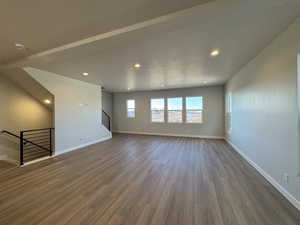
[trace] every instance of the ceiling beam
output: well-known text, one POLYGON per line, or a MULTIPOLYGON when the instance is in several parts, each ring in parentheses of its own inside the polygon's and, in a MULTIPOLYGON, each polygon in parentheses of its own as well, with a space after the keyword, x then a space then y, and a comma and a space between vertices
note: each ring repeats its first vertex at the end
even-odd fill
POLYGON ((84 39, 74 42, 61 46, 41 52, 25 57, 19 60, 0 65, 0 70, 18 67, 23 67, 27 65, 32 61, 39 58, 50 55, 60 52, 64 51, 84 45, 110 38, 119 35, 133 31, 141 29, 154 25, 170 21, 178 17, 182 17, 190 15, 196 12, 201 8, 208 5, 207 3, 211 2, 215 2, 215 0, 207 0, 206 4, 198 5, 188 9, 182 10, 149 20, 139 23, 128 26, 108 32, 100 34, 84 39))

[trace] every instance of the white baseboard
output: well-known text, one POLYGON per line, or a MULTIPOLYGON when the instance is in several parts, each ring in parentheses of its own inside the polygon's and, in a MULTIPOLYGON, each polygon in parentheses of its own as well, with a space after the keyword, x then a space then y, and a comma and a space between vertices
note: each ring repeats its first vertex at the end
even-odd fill
POLYGON ((177 134, 163 133, 158 133, 144 132, 140 132, 124 131, 112 131, 116 133, 132 134, 145 135, 162 136, 180 137, 188 137, 195 138, 212 139, 225 139, 225 137, 221 136, 210 136, 194 135, 177 134))
POLYGON ((241 155, 244 159, 258 171, 263 177, 279 191, 288 201, 300 211, 300 202, 291 194, 281 185, 271 176, 259 166, 254 162, 246 155, 236 146, 231 142, 227 139, 225 139, 232 147, 235 151, 241 155))
POLYGON ((12 164, 19 165, 19 162, 17 160, 10 158, 6 155, 0 155, 0 160, 5 161, 12 164))
POLYGON ((102 129, 104 129, 106 133, 111 135, 111 131, 107 129, 104 125, 100 125, 102 126, 102 129))
POLYGON ((112 137, 110 134, 109 136, 99 139, 95 141, 86 143, 82 145, 77 146, 70 148, 64 150, 59 152, 55 152, 55 156, 61 155, 66 153, 69 152, 76 150, 81 149, 88 146, 101 142, 111 139, 112 137))
POLYGON ((38 162, 48 159, 54 157, 52 156, 44 156, 46 157, 39 158, 35 160, 29 161, 31 162, 23 163, 25 164, 20 167, 24 167, 38 162))

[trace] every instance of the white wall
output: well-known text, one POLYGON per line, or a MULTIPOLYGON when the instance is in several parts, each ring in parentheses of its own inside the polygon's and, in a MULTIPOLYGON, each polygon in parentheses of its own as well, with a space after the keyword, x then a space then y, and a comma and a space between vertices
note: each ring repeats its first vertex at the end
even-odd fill
POLYGON ((298 134, 297 87, 297 55, 300 51, 300 18, 285 31, 279 36, 253 60, 247 65, 229 81, 226 87, 226 96, 231 91, 233 96, 232 113, 232 132, 227 134, 227 137, 246 158, 259 168, 262 173, 274 184, 300 209, 300 178, 298 174, 299 159, 298 134), (283 175, 285 173, 289 175, 288 185, 284 182, 283 175))
MULTIPOLYGON (((8 79, 6 76, 0 75, 0 130, 7 130, 15 134, 19 135, 20 131, 24 130, 46 128, 51 127, 51 111, 46 107, 38 102, 36 99, 29 95, 24 90, 8 79)), ((19 161, 19 140, 5 135, 0 135, 0 159, 4 159, 12 161, 19 161)))
POLYGON ((102 91, 102 106, 104 111, 112 118, 113 110, 113 94, 105 91, 102 91))
POLYGON ((113 130, 117 132, 149 133, 154 134, 163 134, 189 136, 224 137, 224 90, 223 86, 214 86, 212 87, 186 88, 181 89, 149 91, 142 92, 144 91, 125 93, 114 93, 113 104, 113 130), (185 97, 187 96, 203 96, 204 105, 203 120, 203 124, 169 123, 151 123, 150 100, 151 98, 172 97, 185 97), (136 109, 136 118, 127 118, 126 109, 126 99, 135 99, 136 109))
POLYGON ((44 71, 28 67, 24 69, 27 72, 53 94, 55 99, 55 154, 59 154, 93 143, 98 142, 109 137, 109 133, 103 128, 101 121, 101 87, 96 85, 91 84, 44 71))

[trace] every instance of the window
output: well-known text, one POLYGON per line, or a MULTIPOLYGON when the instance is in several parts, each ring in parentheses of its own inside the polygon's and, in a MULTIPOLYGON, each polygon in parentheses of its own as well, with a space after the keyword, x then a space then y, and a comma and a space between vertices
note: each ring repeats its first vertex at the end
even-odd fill
POLYGON ((168 122, 171 123, 182 123, 182 98, 180 97, 176 98, 168 98, 168 122))
POLYGON ((127 117, 130 118, 135 118, 135 100, 127 100, 127 117))
POLYGON ((163 122, 165 121, 164 118, 164 100, 165 99, 161 98, 159 99, 151 99, 151 121, 154 122, 163 122))
POLYGON ((297 92, 298 114, 298 174, 300 178, 300 121, 299 117, 300 119, 299 113, 300 115, 300 54, 298 54, 297 59, 298 63, 297 61, 297 90, 298 94, 297 92))
POLYGON ((202 123, 203 121, 203 97, 199 96, 200 97, 187 97, 186 100, 186 122, 189 123, 202 123))
POLYGON ((227 98, 227 103, 226 118, 226 129, 228 133, 230 133, 232 129, 232 94, 233 93, 229 92, 227 98))

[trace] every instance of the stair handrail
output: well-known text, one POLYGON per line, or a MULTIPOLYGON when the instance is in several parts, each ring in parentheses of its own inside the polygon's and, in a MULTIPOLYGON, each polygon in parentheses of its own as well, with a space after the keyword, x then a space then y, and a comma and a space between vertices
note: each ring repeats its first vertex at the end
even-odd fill
POLYGON ((108 127, 109 125, 108 130, 111 131, 111 118, 109 114, 107 113, 102 109, 102 113, 108 118, 108 127))
POLYGON ((21 137, 10 132, 6 130, 0 130, 0 133, 3 134, 7 134, 12 136, 21 140, 22 139, 24 139, 22 140, 26 143, 25 144, 29 143, 42 149, 50 152, 52 151, 44 147, 34 143, 24 138, 22 138, 21 137))
POLYGON ((34 130, 34 132, 38 131, 49 130, 53 130, 55 129, 51 127, 49 128, 36 129, 26 130, 22 131, 25 132, 33 132, 34 130))

